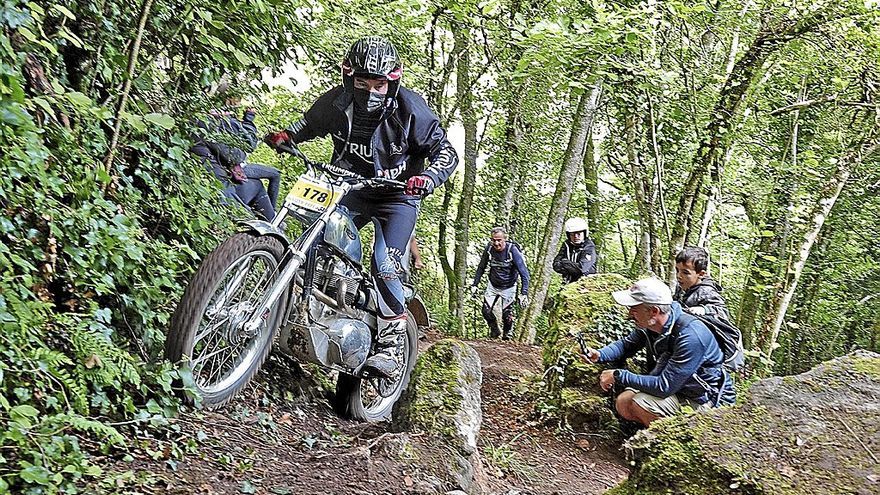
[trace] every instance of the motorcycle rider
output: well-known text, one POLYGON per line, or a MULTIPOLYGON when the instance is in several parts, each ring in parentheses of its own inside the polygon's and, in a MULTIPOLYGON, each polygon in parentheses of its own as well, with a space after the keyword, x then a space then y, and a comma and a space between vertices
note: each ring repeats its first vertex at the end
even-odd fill
POLYGON ((401 260, 406 252, 415 225, 419 201, 447 180, 457 166, 458 157, 437 117, 421 96, 401 85, 402 67, 398 52, 391 42, 379 36, 369 36, 354 42, 342 63, 342 84, 321 95, 302 118, 285 129, 265 137, 270 146, 294 144, 330 134, 334 144, 333 163, 365 177, 383 177, 407 182, 405 191, 396 191, 364 189, 350 193, 340 203, 350 211, 359 230, 371 220, 375 227, 371 272, 379 296, 378 334, 376 350, 366 361, 365 368, 382 376, 393 377, 399 371, 406 326, 401 260))
POLYGON ((553 262, 553 270, 561 274, 566 283, 575 282, 583 276, 596 273, 597 256, 594 243, 587 235, 588 225, 584 219, 577 217, 572 217, 565 222, 564 227, 566 238, 553 262))

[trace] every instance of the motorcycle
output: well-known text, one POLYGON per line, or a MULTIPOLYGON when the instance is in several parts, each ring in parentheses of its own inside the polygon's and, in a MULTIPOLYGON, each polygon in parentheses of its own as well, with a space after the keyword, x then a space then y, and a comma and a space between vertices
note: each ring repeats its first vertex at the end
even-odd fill
MULTIPOLYGON (((306 169, 289 192, 272 223, 259 220, 243 221, 243 230, 226 239, 206 257, 191 280, 173 316, 166 342, 165 357, 190 369, 196 389, 206 407, 220 407, 229 401, 259 370, 278 336, 278 349, 302 362, 310 362, 338 372, 334 406, 340 414, 364 421, 389 419, 393 407, 408 383, 418 352, 418 325, 412 314, 407 309, 407 329, 397 373, 391 377, 372 375, 363 366, 376 341, 378 294, 367 271, 361 265, 363 250, 359 232, 347 209, 339 203, 349 192, 367 188, 404 189, 405 183, 384 178, 364 178, 334 165, 312 162, 295 147, 282 147, 278 149, 304 161, 306 169), (282 222, 292 216, 302 225, 302 234, 291 243, 282 228, 282 222)), ((416 295, 411 285, 404 285, 408 304, 416 295)))

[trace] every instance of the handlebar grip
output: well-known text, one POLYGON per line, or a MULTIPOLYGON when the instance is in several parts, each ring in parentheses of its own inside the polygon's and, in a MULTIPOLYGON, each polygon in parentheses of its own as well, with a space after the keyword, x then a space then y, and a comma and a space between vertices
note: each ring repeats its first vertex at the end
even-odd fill
POLYGON ((294 145, 279 144, 275 149, 280 152, 284 152, 295 156, 305 160, 306 158, 300 150, 294 145))

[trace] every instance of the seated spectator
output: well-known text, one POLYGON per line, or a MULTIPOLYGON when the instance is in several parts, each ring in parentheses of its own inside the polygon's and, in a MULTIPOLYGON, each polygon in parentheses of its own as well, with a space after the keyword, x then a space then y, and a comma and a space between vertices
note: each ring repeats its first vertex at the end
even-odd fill
MULTIPOLYGON (((194 143, 190 151, 203 159, 206 166, 224 186, 224 195, 252 209, 256 215, 270 221, 274 218, 280 184, 280 171, 272 167, 246 162, 247 153, 252 152, 260 142, 254 122, 256 111, 252 108, 246 108, 240 120, 229 110, 211 110, 206 117, 196 122, 196 129, 193 136, 194 143), (268 192, 260 179, 268 179, 269 187, 268 192)), ((226 100, 227 107, 234 108, 240 104, 240 99, 235 96, 228 96, 226 100)), ((221 84, 217 93, 228 92, 227 87, 221 84)))
POLYGON ((623 369, 608 369, 601 373, 599 383, 602 390, 623 389, 616 399, 615 408, 624 419, 638 422, 646 426, 658 418, 675 415, 685 406, 698 410, 730 404, 735 400, 732 382, 723 368, 723 355, 712 332, 695 317, 683 312, 679 303, 673 302, 671 292, 663 282, 655 278, 639 280, 630 289, 611 293, 616 302, 628 308, 630 317, 638 328, 625 337, 598 350, 585 349, 586 359, 594 363, 615 361, 632 356, 643 347, 648 349, 650 361, 656 363, 648 375, 639 374, 623 369))

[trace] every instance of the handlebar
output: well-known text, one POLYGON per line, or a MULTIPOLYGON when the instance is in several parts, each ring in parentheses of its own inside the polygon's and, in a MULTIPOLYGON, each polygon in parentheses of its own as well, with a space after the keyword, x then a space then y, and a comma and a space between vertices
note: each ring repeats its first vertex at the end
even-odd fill
POLYGON ((336 165, 311 161, 294 145, 287 146, 283 144, 276 147, 276 151, 290 154, 299 158, 303 161, 306 166, 307 170, 316 169, 329 174, 357 187, 354 189, 359 189, 367 187, 388 189, 398 191, 403 191, 407 183, 382 177, 367 178, 336 165))

